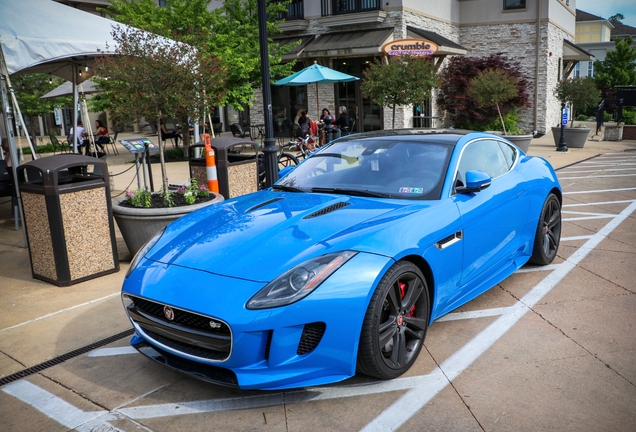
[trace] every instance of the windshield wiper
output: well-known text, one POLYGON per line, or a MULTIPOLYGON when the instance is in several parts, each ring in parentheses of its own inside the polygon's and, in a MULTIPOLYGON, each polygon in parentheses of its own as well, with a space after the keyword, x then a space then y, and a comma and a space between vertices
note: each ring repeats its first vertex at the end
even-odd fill
POLYGON ((272 185, 272 189, 276 190, 280 190, 288 192, 305 192, 304 190, 294 187, 290 186, 275 184, 276 185, 272 185))
POLYGON ((311 189, 311 192, 320 193, 329 193, 342 194, 354 196, 371 197, 379 197, 384 198, 389 197, 392 195, 384 193, 366 190, 353 189, 341 188, 330 188, 316 187, 311 189))

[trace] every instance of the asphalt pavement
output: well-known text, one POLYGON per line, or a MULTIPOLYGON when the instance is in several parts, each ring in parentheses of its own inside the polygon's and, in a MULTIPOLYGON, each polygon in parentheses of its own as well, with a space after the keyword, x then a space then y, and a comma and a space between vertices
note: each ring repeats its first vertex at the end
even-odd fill
MULTIPOLYGON (((9 200, 0 197, 0 430, 14 431, 31 430, 279 430, 283 431, 322 430, 636 430, 636 217, 636 141, 615 142, 588 140, 584 148, 557 153, 551 134, 533 140, 528 154, 545 157, 558 171, 565 194, 563 241, 550 275, 526 267, 469 304, 432 325, 418 363, 401 379, 377 383, 360 376, 339 385, 293 392, 251 393, 221 390, 155 366, 140 356, 128 355, 126 334, 131 327, 118 297, 128 262, 121 261, 121 271, 67 287, 59 287, 33 279, 22 230, 16 230, 9 200), (20 380, 13 375, 34 366, 42 369, 20 380), (102 360, 95 360, 99 349, 122 351, 106 351, 102 360)), ((120 196, 126 188, 136 189, 134 157, 118 143, 119 154, 106 157, 113 181, 112 198, 120 196)), ((189 177, 187 161, 167 163, 167 176, 171 184, 185 183, 189 177)), ((130 255, 117 230, 117 250, 122 261, 130 255)), ((158 164, 152 169, 156 186, 162 182, 158 164)), ((143 137, 125 133, 120 139, 143 137)))

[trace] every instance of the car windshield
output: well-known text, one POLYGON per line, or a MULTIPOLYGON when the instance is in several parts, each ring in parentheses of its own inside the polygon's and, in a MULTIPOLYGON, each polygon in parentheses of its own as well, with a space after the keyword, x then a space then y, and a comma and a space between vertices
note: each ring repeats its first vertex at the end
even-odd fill
POLYGON ((406 199, 439 199, 443 181, 452 149, 450 145, 396 137, 356 139, 342 142, 335 142, 323 148, 306 160, 273 186, 274 189, 287 191, 331 193, 361 196, 382 197, 406 199))

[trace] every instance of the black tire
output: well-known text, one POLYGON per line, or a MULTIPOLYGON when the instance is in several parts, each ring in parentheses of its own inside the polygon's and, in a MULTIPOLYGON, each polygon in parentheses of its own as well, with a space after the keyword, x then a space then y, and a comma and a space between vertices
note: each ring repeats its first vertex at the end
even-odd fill
POLYGON ((546 199, 543 206, 535 235, 533 250, 529 263, 537 265, 547 265, 551 263, 556 256, 560 242, 561 230, 561 203, 555 194, 550 193, 546 199))
POLYGON ((381 379, 390 379, 400 376, 410 368, 417 358, 422 347, 428 325, 429 315, 429 299, 426 281, 419 268, 410 262, 402 261, 396 263, 386 272, 373 295, 364 318, 357 358, 357 370, 366 375, 381 379))
POLYGON ((280 157, 278 159, 278 167, 279 171, 284 168, 288 166, 294 166, 298 164, 298 159, 294 156, 288 153, 282 153, 280 157))

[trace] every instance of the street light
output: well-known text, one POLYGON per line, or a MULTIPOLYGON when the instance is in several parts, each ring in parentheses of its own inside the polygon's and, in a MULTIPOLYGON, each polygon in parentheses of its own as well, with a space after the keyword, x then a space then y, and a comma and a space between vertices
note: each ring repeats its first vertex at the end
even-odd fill
POLYGON ((278 178, 278 170, 276 141, 273 135, 273 126, 272 103, 269 69, 267 25, 266 0, 258 0, 259 39, 260 45, 262 85, 264 112, 265 136, 263 142, 264 162, 266 187, 272 186, 278 178))
POLYGON ((561 125, 560 138, 558 146, 556 151, 563 152, 567 152, 568 148, 565 142, 565 138, 564 133, 565 125, 568 121, 567 116, 567 112, 565 108, 566 103, 562 101, 561 106, 561 125))

